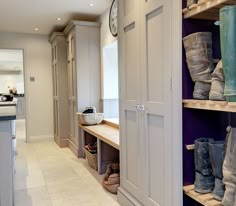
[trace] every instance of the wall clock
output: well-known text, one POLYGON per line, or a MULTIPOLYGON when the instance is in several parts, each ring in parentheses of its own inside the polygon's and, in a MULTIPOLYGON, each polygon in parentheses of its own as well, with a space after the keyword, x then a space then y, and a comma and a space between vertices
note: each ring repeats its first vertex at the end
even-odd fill
POLYGON ((118 0, 113 0, 112 4, 111 5, 109 16, 109 26, 111 34, 115 37, 117 36, 117 32, 118 28, 117 27, 118 11, 118 0))

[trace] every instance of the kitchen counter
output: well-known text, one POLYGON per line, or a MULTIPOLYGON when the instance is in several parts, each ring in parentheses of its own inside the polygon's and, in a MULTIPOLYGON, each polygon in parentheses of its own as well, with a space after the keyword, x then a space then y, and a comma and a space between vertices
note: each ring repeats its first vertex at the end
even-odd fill
POLYGON ((24 94, 13 94, 14 97, 24 97, 24 94))

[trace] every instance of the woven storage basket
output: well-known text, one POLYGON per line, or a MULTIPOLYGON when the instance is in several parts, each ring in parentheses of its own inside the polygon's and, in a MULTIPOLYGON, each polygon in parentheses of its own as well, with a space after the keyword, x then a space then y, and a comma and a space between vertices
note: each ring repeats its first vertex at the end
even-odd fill
POLYGON ((104 118, 104 114, 102 113, 96 113, 96 108, 94 107, 86 107, 84 111, 88 109, 91 109, 95 112, 91 113, 78 113, 78 120, 80 124, 85 125, 94 125, 98 124, 102 122, 104 118))
POLYGON ((86 148, 83 148, 83 150, 85 154, 87 161, 91 168, 95 169, 97 172, 98 168, 98 165, 97 154, 93 154, 89 152, 86 148))

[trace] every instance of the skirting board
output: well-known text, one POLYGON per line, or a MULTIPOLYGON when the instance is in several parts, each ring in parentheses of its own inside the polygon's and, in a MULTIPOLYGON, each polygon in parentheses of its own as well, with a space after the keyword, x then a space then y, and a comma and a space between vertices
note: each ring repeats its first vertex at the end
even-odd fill
POLYGON ((54 140, 59 147, 62 148, 68 147, 68 139, 64 138, 64 139, 59 138, 61 137, 54 137, 54 140))
POLYGON ((68 141, 68 146, 71 151, 77 156, 75 157, 80 157, 81 153, 77 145, 74 143, 69 139, 67 139, 68 141))
POLYGON ((118 190, 118 194, 117 199, 120 205, 123 206, 143 206, 142 204, 138 202, 135 198, 124 189, 121 187, 119 187, 118 190))
POLYGON ((49 141, 53 141, 54 137, 49 135, 48 136, 44 135, 46 136, 30 136, 29 140, 26 141, 30 143, 38 142, 49 141))

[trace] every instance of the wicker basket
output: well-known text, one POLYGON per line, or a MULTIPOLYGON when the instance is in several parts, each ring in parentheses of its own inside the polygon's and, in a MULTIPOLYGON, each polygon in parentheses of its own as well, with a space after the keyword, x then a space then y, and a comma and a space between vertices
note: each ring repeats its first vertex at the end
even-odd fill
POLYGON ((95 169, 97 172, 98 168, 98 165, 97 154, 93 154, 89 152, 86 148, 83 148, 83 150, 85 154, 87 161, 91 168, 95 169))
POLYGON ((98 124, 102 122, 104 118, 104 114, 102 113, 96 113, 96 108, 94 107, 86 107, 84 111, 88 109, 92 109, 93 111, 93 113, 87 113, 81 112, 83 113, 78 113, 78 122, 83 125, 94 125, 98 124))

